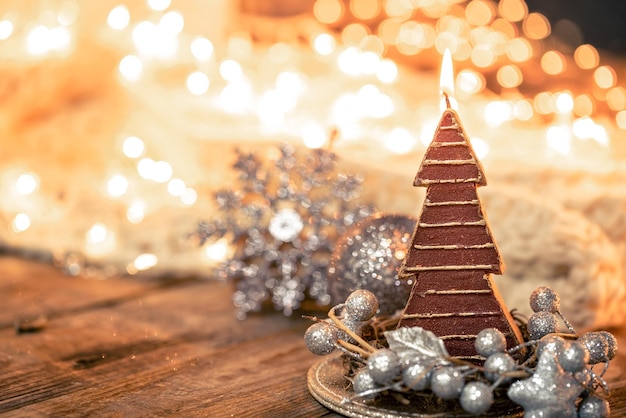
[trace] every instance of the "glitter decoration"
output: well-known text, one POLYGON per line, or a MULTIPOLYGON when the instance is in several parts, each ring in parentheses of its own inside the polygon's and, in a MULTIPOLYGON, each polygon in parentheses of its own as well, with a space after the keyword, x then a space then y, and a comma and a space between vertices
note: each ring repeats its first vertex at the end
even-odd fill
POLYGON ((434 370, 431 379, 431 389, 439 398, 446 400, 454 399, 459 397, 464 387, 464 378, 460 371, 456 368, 451 366, 444 366, 434 370))
POLYGON ((432 370, 429 366, 419 363, 413 363, 403 369, 402 374, 402 380, 405 386, 411 390, 421 391, 425 389, 429 386, 430 382, 430 374, 432 370))
POLYGON ((268 300, 286 315, 291 315, 307 297, 313 299, 320 305, 329 305, 330 299, 327 288, 327 275, 329 260, 338 239, 347 229, 373 212, 373 208, 357 203, 363 178, 338 171, 336 157, 332 152, 322 149, 309 150, 301 155, 289 143, 278 146, 278 157, 273 160, 260 158, 257 154, 238 151, 234 167, 238 175, 236 187, 219 191, 215 195, 215 201, 222 216, 217 219, 200 223, 195 234, 201 246, 226 238, 236 250, 234 256, 218 266, 218 277, 237 282, 234 298, 238 318, 244 319, 249 312, 259 312, 268 300))
POLYGON ((331 324, 324 322, 319 322, 310 326, 305 335, 305 343, 308 349, 313 353, 317 355, 325 355, 330 353, 335 350, 335 346, 338 338, 336 329, 331 324))
POLYGON ((531 339, 538 340, 547 335, 558 331, 558 320, 556 316, 550 312, 542 311, 533 314, 529 319, 527 326, 531 339))
POLYGON ((506 348, 506 340, 504 334, 500 330, 493 328, 487 328, 480 331, 477 335, 474 345, 477 353, 485 357, 488 357, 493 354, 500 352, 504 352, 506 348))
POLYGON ((331 265, 329 269, 329 289, 333 303, 345 300, 352 291, 358 289, 370 290, 379 300, 379 309, 381 314, 391 314, 404 307, 411 291, 412 279, 399 279, 397 273, 406 253, 412 233, 415 227, 416 220, 410 217, 399 215, 385 215, 377 214, 366 219, 348 230, 338 243, 331 260, 331 265))
POLYGON ((554 313, 558 312, 560 308, 560 299, 558 295, 550 288, 545 286, 541 286, 532 293, 530 297, 530 304, 531 308, 534 312, 538 312, 542 311, 554 313))
POLYGON ((277 212, 270 221, 269 227, 269 231, 272 236, 278 240, 285 242, 290 242, 297 237, 302 230, 303 224, 301 217, 296 211, 290 208, 285 208, 277 212))
POLYGON ((490 408, 493 403, 493 391, 488 385, 483 382, 471 382, 465 386, 460 397, 460 402, 464 410, 465 410, 472 414, 477 415, 485 413, 490 408))
MULTIPOLYGON (((538 416, 547 417, 606 416, 610 405, 603 399, 610 391, 603 377, 617 348, 615 337, 607 331, 591 332, 579 337, 575 332, 565 337, 552 333, 538 339, 526 340, 506 351, 505 336, 497 329, 485 328, 475 336, 474 346, 486 358, 482 365, 451 356, 446 348, 444 339, 421 327, 397 327, 401 312, 393 316, 375 316, 361 324, 368 332, 351 332, 347 322, 349 301, 363 299, 363 289, 355 291, 329 311, 329 319, 310 318, 316 322, 305 334, 305 341, 314 355, 319 353, 319 344, 311 344, 311 335, 321 325, 333 324, 339 331, 335 346, 340 352, 330 359, 317 362, 309 371, 308 382, 310 392, 320 403, 333 410, 349 416, 386 416, 390 417, 419 416, 465 416, 474 415, 500 417, 538 416), (594 362, 591 351, 594 347, 598 362, 605 362, 604 371, 593 371, 594 362), (514 354, 524 347, 529 349, 525 356, 516 359, 514 354), (349 343, 340 333, 346 333, 352 337, 349 343), (346 380, 352 382, 352 386, 346 384, 346 380)), ((374 306, 372 293, 368 292, 367 306, 374 306)), ((558 295, 552 289, 542 288, 555 296, 552 300, 558 299, 558 295)), ((323 339, 325 344, 333 341, 332 337, 323 339)), ((533 293, 532 299, 541 292, 541 288, 533 293)))
POLYGON ((510 378, 503 377, 503 374, 514 370, 516 366, 515 360, 508 354, 503 352, 499 352, 491 355, 487 358, 483 366, 485 376, 490 382, 495 382, 499 379, 502 379, 502 382, 508 382, 510 378))
POLYGON ((581 401, 579 405, 578 414, 578 418, 593 418, 610 417, 610 407, 608 401, 595 396, 589 396, 581 401))
POLYGON ((370 374, 376 383, 382 385, 386 385, 390 383, 394 380, 401 370, 400 358, 395 352, 389 349, 380 349, 375 352, 369 357, 367 365, 370 374))
POLYGON ((531 377, 513 383, 508 391, 508 398, 521 405, 528 416, 545 416, 576 417, 577 413, 575 401, 585 388, 570 374, 565 372, 559 364, 554 354, 546 350, 540 355, 537 367, 534 373, 531 377))
POLYGON ((371 375, 369 369, 365 368, 361 370, 354 376, 352 384, 354 392, 361 395, 364 399, 371 398, 375 397, 375 391, 378 386, 371 375))
POLYGON ((591 364, 595 364, 609 360, 609 348, 607 340, 603 334, 599 332, 587 332, 580 337, 578 341, 584 346, 589 353, 589 361, 591 364))
POLYGON ((369 291, 364 289, 358 289, 351 293, 346 300, 344 308, 346 316, 358 321, 365 321, 370 319, 375 315, 378 310, 379 303, 375 295, 369 291))

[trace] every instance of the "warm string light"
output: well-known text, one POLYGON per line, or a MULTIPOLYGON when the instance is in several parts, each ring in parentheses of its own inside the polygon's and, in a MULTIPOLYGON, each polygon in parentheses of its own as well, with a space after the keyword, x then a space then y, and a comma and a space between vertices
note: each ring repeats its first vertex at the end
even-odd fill
MULTIPOLYGON (((524 89, 528 73, 536 73, 537 64, 546 77, 559 77, 568 71, 569 61, 574 61, 580 70, 595 70, 591 73, 585 73, 603 93, 591 97, 592 113, 600 109, 596 102, 606 102, 609 109, 614 112, 617 125, 622 129, 626 102, 624 86, 614 87, 625 82, 617 77, 618 71, 608 65, 599 66, 600 58, 597 50, 589 44, 578 45, 571 57, 557 50, 549 50, 540 42, 550 37, 553 32, 550 23, 542 13, 530 12, 524 0, 504 0, 497 2, 489 0, 476 0, 460 3, 453 1, 419 1, 385 0, 378 2, 351 0, 344 2, 337 0, 317 0, 314 5, 314 16, 322 23, 336 26, 348 21, 341 31, 341 38, 346 44, 361 48, 363 43, 380 42, 384 51, 394 50, 406 57, 409 63, 412 56, 422 56, 433 49, 441 53, 446 49, 450 50, 454 60, 458 62, 470 62, 472 66, 488 73, 497 65, 496 89, 524 89), (507 59, 512 62, 502 64, 507 59)), ((483 83, 474 94, 488 87, 483 83)), ((580 81, 577 76, 573 84, 580 81)))

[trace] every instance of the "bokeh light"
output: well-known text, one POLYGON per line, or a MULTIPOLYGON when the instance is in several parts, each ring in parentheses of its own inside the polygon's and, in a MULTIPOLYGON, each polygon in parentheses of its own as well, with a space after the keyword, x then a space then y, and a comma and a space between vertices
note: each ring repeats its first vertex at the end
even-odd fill
POLYGON ((523 22, 522 27, 524 32, 529 39, 536 40, 540 40, 545 38, 549 36, 551 32, 551 27, 549 22, 547 18, 543 15, 539 13, 530 13, 523 22))
POLYGON ((497 79, 499 84, 503 87, 508 88, 512 88, 517 87, 521 84, 523 80, 523 76, 521 70, 517 66, 513 65, 504 65, 498 69, 497 74, 497 79))
POLYGON ((532 56, 533 51, 530 42, 524 38, 514 38, 507 44, 506 53, 509 59, 514 62, 523 62, 529 60, 532 56))
POLYGON ((563 54, 558 51, 553 50, 551 51, 547 51, 542 57, 540 63, 542 69, 546 74, 553 75, 557 75, 561 73, 565 70, 566 63, 563 54))
POLYGON ((344 13, 344 7, 343 3, 338 0, 317 0, 314 5, 313 12, 316 19, 322 23, 327 24, 331 24, 336 22, 340 20, 344 13))
POLYGON ((610 66, 604 65, 606 66, 601 66, 596 69, 593 76, 595 82, 600 88, 604 89, 608 89, 614 86, 616 82, 616 74, 614 69, 610 66))
POLYGON ((108 15, 107 20, 108 25, 113 29, 117 30, 121 30, 127 27, 130 21, 130 14, 128 8, 124 5, 118 5, 112 9, 108 15))
POLYGON ((511 22, 516 22, 520 21, 526 17, 528 13, 528 8, 526 4, 523 0, 501 0, 498 5, 498 10, 500 15, 505 19, 511 22))
POLYGON ((381 9, 381 5, 379 0, 351 0, 349 5, 350 11, 355 18, 363 20, 367 20, 375 18, 379 13, 381 9))
POLYGON ((596 68, 599 64, 599 54, 596 48, 589 44, 583 44, 576 48, 574 55, 574 59, 577 65, 582 69, 591 69, 596 68))
POLYGON ((593 114, 595 109, 594 108, 594 101, 589 95, 585 94, 581 94, 574 98, 574 108, 573 110, 575 115, 580 116, 589 116, 593 114))

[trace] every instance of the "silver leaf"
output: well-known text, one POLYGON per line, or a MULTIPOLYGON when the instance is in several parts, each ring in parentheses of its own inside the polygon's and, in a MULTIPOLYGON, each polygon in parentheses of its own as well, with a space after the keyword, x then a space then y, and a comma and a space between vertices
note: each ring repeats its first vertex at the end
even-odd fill
POLYGON ((443 341, 432 332, 419 327, 404 327, 384 333, 390 348, 400 357, 402 362, 406 364, 423 363, 432 364, 436 363, 441 364, 448 363, 447 357, 450 357, 446 349, 443 341))

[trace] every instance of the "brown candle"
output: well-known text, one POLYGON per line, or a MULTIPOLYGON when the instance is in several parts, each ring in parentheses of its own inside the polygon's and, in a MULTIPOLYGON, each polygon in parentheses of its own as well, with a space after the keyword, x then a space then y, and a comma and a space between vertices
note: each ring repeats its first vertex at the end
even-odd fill
POLYGON ((491 273, 502 274, 504 266, 483 211, 476 187, 486 185, 486 180, 482 168, 462 127, 456 112, 451 109, 449 97, 445 94, 446 106, 432 141, 426 152, 413 185, 427 187, 426 198, 406 257, 400 271, 400 277, 414 277, 415 282, 399 326, 404 327, 420 326, 433 332, 444 340, 446 347, 451 355, 467 359, 480 360, 474 347, 474 341, 478 333, 484 328, 496 328, 505 334, 509 348, 523 341, 520 332, 503 302, 491 277, 491 273))

